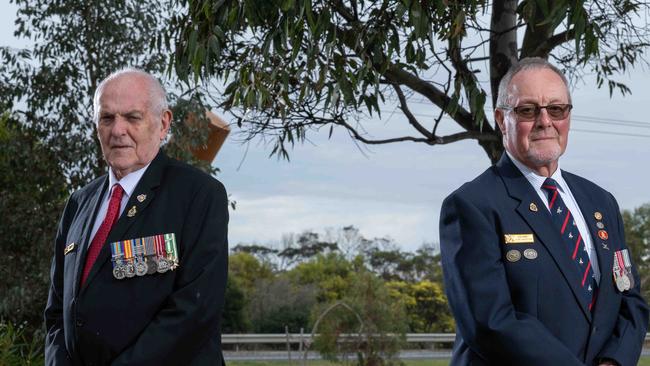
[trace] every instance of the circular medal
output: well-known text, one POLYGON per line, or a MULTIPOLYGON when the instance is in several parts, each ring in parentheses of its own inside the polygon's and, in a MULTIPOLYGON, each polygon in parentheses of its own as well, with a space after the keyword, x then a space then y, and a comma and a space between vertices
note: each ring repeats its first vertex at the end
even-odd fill
POLYGON ((133 264, 132 263, 128 263, 125 267, 125 275, 126 277, 131 278, 135 276, 135 269, 133 264))
POLYGON ((511 262, 515 262, 519 260, 521 257, 521 252, 519 252, 519 251, 514 249, 507 252, 506 255, 507 260, 511 262))
POLYGON ((624 275, 617 278, 616 279, 616 283, 617 289, 621 292, 622 292, 629 289, 630 282, 626 275, 624 275))
POLYGON ((169 265, 168 261, 164 258, 160 258, 158 262, 158 267, 157 271, 160 273, 163 273, 169 270, 169 265))
POLYGON ((138 261, 135 265, 135 272, 137 276, 144 276, 146 273, 147 275, 147 264, 143 261, 138 261))
POLYGON ((623 280, 624 290, 630 290, 631 286, 631 282, 629 277, 626 274, 623 278, 622 276, 623 280))
POLYGON ((157 272, 158 267, 156 261, 150 258, 147 261, 147 274, 153 274, 157 272))
POLYGON ((609 239, 608 238, 608 234, 607 231, 601 229, 601 230, 598 231, 598 235, 600 239, 605 240, 609 239))
POLYGON ((529 259, 530 260, 536 259, 538 255, 537 251, 535 249, 529 248, 531 249, 526 249, 523 254, 525 258, 529 259))
POLYGON ((125 275, 125 273, 123 267, 124 266, 118 265, 113 268, 113 274, 115 278, 119 280, 124 279, 125 275))

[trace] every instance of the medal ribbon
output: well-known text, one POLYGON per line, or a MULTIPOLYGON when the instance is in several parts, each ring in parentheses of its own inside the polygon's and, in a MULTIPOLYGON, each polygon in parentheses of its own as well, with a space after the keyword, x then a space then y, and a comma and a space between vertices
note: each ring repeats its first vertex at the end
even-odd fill
POLYGON ((618 251, 614 253, 618 264, 619 274, 621 276, 623 276, 625 272, 625 265, 623 257, 621 252, 619 251, 618 251))
POLYGON ((122 252, 120 246, 120 242, 113 242, 112 244, 111 242, 112 258, 113 266, 114 268, 117 264, 117 261, 120 256, 121 256, 122 252))
POLYGON ((125 254, 125 258, 127 262, 131 260, 133 256, 133 253, 132 240, 125 240, 124 243, 125 254))

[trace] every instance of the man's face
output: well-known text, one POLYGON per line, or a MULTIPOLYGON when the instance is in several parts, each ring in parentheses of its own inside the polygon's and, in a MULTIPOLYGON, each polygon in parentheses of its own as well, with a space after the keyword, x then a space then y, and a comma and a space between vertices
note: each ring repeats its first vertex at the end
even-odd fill
POLYGON ((167 110, 159 116, 151 111, 149 81, 142 76, 135 74, 124 74, 106 84, 99 97, 97 131, 104 158, 118 179, 147 165, 157 154, 162 140, 167 134, 171 120, 171 112, 167 110))
MULTIPOLYGON (((555 120, 550 117, 546 109, 542 109, 537 117, 529 121, 518 121, 514 111, 497 109, 495 116, 500 128, 504 135, 504 141, 506 150, 523 163, 534 170, 543 166, 553 166, 564 152, 566 148, 570 123, 570 113, 565 119, 555 120)), ((539 106, 546 106, 550 104, 569 104, 568 92, 562 78, 552 70, 545 68, 520 71, 510 81, 510 93, 509 106, 516 107, 525 104, 531 104, 539 106)))

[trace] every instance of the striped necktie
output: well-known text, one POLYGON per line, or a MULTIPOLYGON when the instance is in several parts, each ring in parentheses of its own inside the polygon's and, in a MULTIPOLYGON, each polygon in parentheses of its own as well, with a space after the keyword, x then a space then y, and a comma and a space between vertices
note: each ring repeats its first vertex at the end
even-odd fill
POLYGON ((583 295, 587 301, 588 306, 588 310, 591 310, 596 297, 597 285, 586 246, 579 231, 574 218, 567 206, 565 204, 560 195, 557 182, 551 178, 547 178, 541 187, 547 194, 549 204, 548 205, 552 220, 554 224, 559 231, 566 247, 569 255, 579 269, 580 275, 579 281, 580 287, 584 290, 583 295))

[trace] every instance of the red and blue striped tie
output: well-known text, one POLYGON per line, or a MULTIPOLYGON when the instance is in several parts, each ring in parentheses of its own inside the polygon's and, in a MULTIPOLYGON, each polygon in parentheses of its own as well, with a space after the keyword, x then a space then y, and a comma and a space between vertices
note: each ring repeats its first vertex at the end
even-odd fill
POLYGON ((575 219, 559 194, 557 182, 551 178, 547 178, 541 187, 547 194, 552 221, 559 230, 562 238, 574 263, 578 266, 581 275, 578 280, 588 305, 588 310, 591 310, 596 297, 597 285, 586 246, 576 225, 575 219))

